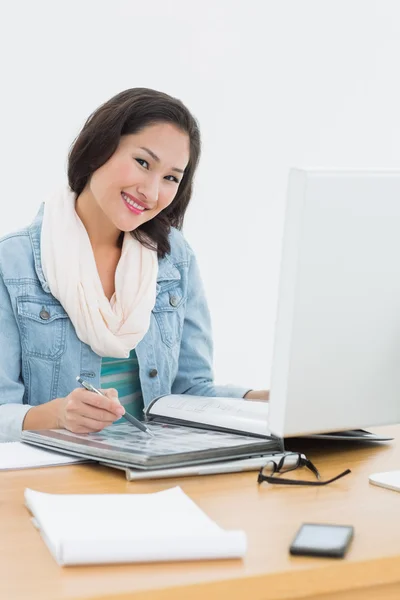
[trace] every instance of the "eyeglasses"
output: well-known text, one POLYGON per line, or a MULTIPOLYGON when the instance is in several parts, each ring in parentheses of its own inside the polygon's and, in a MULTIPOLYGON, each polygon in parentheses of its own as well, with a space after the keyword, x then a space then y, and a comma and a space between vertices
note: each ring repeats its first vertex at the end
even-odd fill
POLYGON ((268 461, 259 471, 257 480, 258 484, 265 482, 273 484, 296 485, 320 486, 325 485, 333 482, 350 473, 350 469, 347 469, 338 475, 326 481, 321 481, 320 473, 313 463, 303 455, 299 453, 286 453, 277 463, 273 460, 268 461), (279 476, 304 466, 314 473, 318 481, 314 481, 287 479, 279 476))

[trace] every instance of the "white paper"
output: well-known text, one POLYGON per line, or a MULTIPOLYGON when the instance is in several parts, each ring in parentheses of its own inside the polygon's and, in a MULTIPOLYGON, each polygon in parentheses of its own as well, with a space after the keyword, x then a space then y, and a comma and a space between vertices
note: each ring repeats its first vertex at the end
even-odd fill
POLYGON ((87 495, 58 495, 41 493, 29 489, 25 489, 25 501, 37 522, 44 540, 60 565, 96 564, 107 563, 182 560, 243 557, 246 549, 246 534, 241 531, 224 531, 205 514, 178 486, 165 491, 149 494, 87 495))
POLYGON ((84 459, 77 458, 59 453, 37 448, 31 445, 18 442, 7 442, 5 443, 0 443, 0 470, 10 470, 30 468, 40 467, 65 465, 80 462, 84 462, 84 459))
POLYGON ((169 395, 159 398, 150 409, 150 415, 157 415, 230 429, 240 431, 268 436, 270 435, 268 427, 268 403, 260 401, 244 401, 240 399, 192 396, 193 395, 169 395))

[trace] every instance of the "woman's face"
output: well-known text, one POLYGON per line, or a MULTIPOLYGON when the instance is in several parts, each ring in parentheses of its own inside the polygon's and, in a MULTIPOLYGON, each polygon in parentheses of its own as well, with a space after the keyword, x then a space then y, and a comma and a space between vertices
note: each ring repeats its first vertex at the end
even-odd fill
POLYGON ((180 182, 189 160, 189 136, 173 124, 161 123, 148 126, 138 133, 122 136, 116 150, 109 160, 93 173, 88 183, 88 192, 110 222, 120 231, 126 232, 134 230, 143 223, 152 219, 161 211, 171 204, 177 193, 180 182))

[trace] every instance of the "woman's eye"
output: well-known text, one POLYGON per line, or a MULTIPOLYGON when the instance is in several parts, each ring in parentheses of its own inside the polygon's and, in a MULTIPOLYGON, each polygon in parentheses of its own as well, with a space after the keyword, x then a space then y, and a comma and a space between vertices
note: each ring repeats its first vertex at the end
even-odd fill
MULTIPOLYGON (((135 158, 136 162, 146 169, 149 169, 149 162, 144 159, 139 158, 135 158)), ((171 182, 178 184, 180 183, 180 181, 177 177, 170 175, 168 176, 166 176, 165 179, 171 182)))
POLYGON ((166 180, 174 182, 178 184, 180 183, 180 179, 179 181, 175 176, 169 175, 171 176, 166 176, 165 179, 168 179, 166 180))
POLYGON ((142 166, 147 169, 149 167, 149 163, 146 160, 139 158, 134 159, 142 166))

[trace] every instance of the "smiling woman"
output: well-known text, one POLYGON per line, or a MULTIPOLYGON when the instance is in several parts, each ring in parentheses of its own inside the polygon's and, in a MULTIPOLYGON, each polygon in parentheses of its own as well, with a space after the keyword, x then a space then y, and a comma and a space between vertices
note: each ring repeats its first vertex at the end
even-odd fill
POLYGON ((138 416, 155 396, 172 393, 212 396, 267 398, 267 391, 257 392, 235 386, 216 386, 213 381, 210 319, 195 256, 180 231, 192 191, 193 178, 200 156, 200 136, 197 122, 182 102, 156 90, 137 88, 122 92, 104 104, 91 115, 72 146, 68 166, 68 185, 42 205, 33 223, 25 229, 4 237, 0 244, 0 437, 17 439, 23 429, 63 428, 82 433, 101 430, 128 411, 138 416), (89 380, 97 388, 102 386, 105 397, 76 387, 76 375, 89 380))
POLYGON ((133 231, 158 215, 171 205, 178 191, 181 178, 189 161, 190 151, 188 134, 175 125, 167 123, 160 123, 147 126, 137 133, 124 135, 120 140, 116 150, 109 160, 95 171, 77 200, 76 210, 89 233, 92 243, 102 244, 104 237, 118 238, 120 233, 133 231), (105 222, 101 228, 96 225, 96 231, 90 235, 89 227, 94 213, 105 222), (97 232, 100 239, 93 240, 97 232), (85 219, 85 215, 90 215, 90 219, 85 219))

